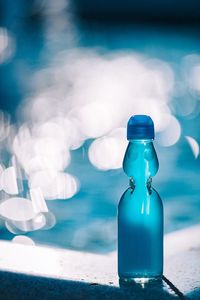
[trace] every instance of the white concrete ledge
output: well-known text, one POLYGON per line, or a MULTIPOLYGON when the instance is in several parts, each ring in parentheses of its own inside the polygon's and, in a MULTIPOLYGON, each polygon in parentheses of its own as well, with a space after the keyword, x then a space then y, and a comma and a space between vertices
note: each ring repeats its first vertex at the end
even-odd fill
MULTIPOLYGON (((71 299, 83 299, 78 297, 79 292, 75 289, 83 289, 88 295, 88 300, 91 295, 97 297, 92 299, 105 299, 105 290, 115 296, 113 299, 123 299, 124 293, 119 287, 117 274, 116 251, 107 255, 101 255, 57 249, 45 247, 24 245, 1 241, 0 244, 0 264, 1 290, 3 282, 5 286, 10 280, 11 288, 15 286, 16 278, 20 277, 22 282, 24 281, 28 284, 28 278, 33 283, 32 287, 35 285, 34 280, 38 282, 46 282, 43 287, 50 282, 56 282, 55 285, 58 286, 58 278, 60 285, 63 279, 65 281, 64 288, 70 290, 71 299), (104 295, 103 298, 98 298, 97 295, 104 295), (100 287, 103 287, 100 293, 100 287), (30 275, 35 276, 34 279, 30 275)), ((189 295, 195 299, 195 295, 200 296, 200 258, 198 252, 200 248, 200 225, 168 234, 165 238, 165 276, 182 292, 189 295)), ((171 299, 178 296, 166 287, 153 288, 153 292, 150 292, 152 300, 155 295, 163 297, 160 299, 171 299)), ((138 295, 135 289, 130 298, 133 299, 133 294, 138 295)), ((128 300, 130 295, 126 294, 128 300)))

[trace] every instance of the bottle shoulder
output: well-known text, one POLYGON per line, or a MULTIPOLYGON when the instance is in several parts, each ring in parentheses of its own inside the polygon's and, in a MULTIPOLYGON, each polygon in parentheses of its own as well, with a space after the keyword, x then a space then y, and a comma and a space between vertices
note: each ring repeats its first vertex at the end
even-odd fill
POLYGON ((162 200, 160 196, 157 191, 153 188, 151 188, 151 190, 150 194, 146 188, 146 186, 144 189, 141 194, 141 190, 136 188, 134 189, 133 190, 130 186, 122 195, 119 202, 119 206, 128 204, 134 205, 134 203, 142 203, 148 201, 154 202, 155 205, 163 206, 162 200))

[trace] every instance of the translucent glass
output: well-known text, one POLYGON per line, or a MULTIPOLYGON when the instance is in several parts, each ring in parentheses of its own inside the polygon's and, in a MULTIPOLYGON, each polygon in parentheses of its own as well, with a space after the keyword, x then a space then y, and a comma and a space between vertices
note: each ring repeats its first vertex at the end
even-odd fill
POLYGON ((157 173, 159 165, 156 153, 153 145, 152 140, 131 140, 127 148, 124 159, 123 166, 124 171, 130 179, 130 186, 121 197, 118 208, 118 272, 120 279, 158 278, 162 276, 163 268, 163 207, 161 198, 155 190, 151 186, 151 177, 157 173))

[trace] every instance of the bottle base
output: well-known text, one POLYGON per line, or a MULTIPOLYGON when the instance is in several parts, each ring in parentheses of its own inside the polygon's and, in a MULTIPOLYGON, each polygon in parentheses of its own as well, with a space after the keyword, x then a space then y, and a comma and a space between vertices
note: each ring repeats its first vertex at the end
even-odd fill
POLYGON ((146 284, 156 282, 162 281, 162 275, 159 275, 155 276, 149 276, 151 277, 145 276, 127 277, 119 277, 119 282, 122 284, 132 284, 130 283, 146 284))

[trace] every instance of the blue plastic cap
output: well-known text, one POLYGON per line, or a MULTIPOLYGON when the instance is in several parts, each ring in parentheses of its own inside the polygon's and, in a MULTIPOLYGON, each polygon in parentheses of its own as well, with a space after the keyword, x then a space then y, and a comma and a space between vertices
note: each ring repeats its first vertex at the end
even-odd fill
POLYGON ((136 115, 134 116, 133 116, 129 119, 127 127, 127 138, 128 140, 137 139, 154 139, 155 135, 154 132, 154 124, 150 116, 146 115, 136 115))

